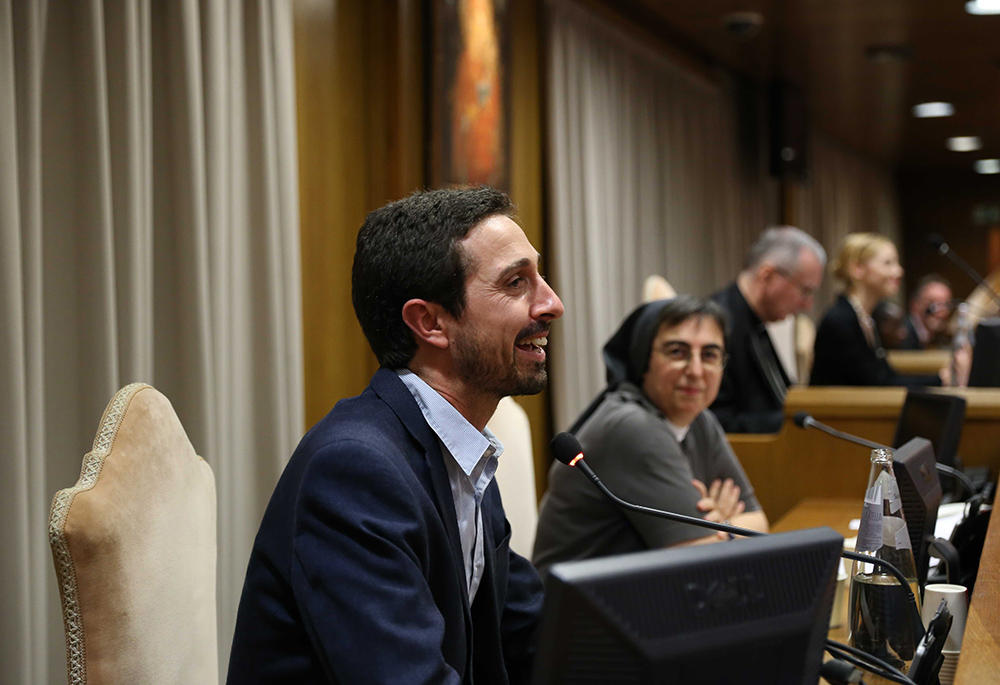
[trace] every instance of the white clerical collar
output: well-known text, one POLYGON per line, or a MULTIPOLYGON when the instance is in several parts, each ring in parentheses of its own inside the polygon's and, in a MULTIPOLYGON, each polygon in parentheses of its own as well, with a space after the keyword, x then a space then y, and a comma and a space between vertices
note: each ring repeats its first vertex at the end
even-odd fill
POLYGON ((670 421, 671 420, 665 418, 664 420, 669 430, 674 436, 679 444, 682 442, 688 433, 690 428, 690 424, 686 426, 678 426, 670 421))

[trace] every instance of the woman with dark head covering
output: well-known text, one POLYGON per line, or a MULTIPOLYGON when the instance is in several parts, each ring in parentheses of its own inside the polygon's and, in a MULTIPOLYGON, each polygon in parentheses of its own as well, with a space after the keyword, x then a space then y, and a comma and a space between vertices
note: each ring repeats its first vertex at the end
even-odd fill
MULTIPOLYGON (((631 313, 603 349, 609 385, 570 428, 582 443, 589 464, 615 494, 633 503, 766 531, 768 524, 750 485, 717 420, 707 409, 718 393, 726 358, 725 345, 726 323, 724 312, 712 301, 685 295, 643 305, 631 313)), ((697 527, 623 511, 605 497, 583 474, 556 462, 549 473, 549 489, 541 504, 533 561, 543 574, 554 563, 677 545, 716 542, 727 537, 697 527)))

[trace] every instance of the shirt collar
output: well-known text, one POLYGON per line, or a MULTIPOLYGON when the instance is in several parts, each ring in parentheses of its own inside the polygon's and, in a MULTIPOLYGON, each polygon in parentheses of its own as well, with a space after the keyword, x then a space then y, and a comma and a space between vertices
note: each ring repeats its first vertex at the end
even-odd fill
POLYGON ((679 426, 675 424, 668 419, 664 418, 666 424, 668 429, 674 436, 679 444, 683 442, 690 429, 690 424, 686 426, 679 426))
POLYGON ((488 427, 480 432, 449 402, 417 375, 408 369, 401 369, 396 372, 413 397, 429 425, 466 475, 472 477, 483 456, 494 456, 499 458, 505 448, 488 427))

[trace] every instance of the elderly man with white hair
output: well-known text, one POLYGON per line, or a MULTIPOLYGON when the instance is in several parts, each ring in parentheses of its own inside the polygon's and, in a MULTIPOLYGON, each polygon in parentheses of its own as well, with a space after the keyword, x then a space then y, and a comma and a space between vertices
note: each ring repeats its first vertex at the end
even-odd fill
POLYGON ((814 296, 821 283, 826 261, 826 252, 816 240, 798 228, 785 226, 767 229, 748 252, 743 269, 734 282, 711 297, 726 310, 730 324, 729 350, 731 355, 718 396, 711 408, 727 433, 765 433, 778 431, 782 425, 784 401, 790 382, 764 325, 811 309, 814 296))

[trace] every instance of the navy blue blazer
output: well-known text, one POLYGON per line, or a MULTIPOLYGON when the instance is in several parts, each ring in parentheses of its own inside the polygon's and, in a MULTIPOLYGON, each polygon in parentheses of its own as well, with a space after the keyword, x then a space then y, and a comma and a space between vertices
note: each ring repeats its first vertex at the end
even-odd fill
POLYGON ((532 565, 509 549, 510 533, 495 480, 486 490, 482 506, 486 568, 474 602, 470 607, 453 498, 438 439, 396 372, 380 369, 362 395, 342 401, 304 436, 279 480, 254 543, 238 613, 228 678, 229 683, 467 683, 504 685, 529 681, 531 673, 535 634, 542 603, 542 585, 532 565))

